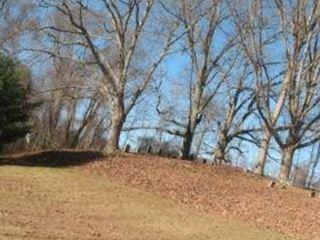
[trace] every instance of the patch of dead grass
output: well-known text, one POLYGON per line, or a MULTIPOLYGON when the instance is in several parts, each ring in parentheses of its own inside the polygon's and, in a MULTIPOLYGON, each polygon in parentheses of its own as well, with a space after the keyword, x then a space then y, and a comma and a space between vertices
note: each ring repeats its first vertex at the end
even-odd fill
POLYGON ((186 208, 170 200, 163 199, 141 191, 119 185, 99 175, 87 175, 75 169, 39 168, 33 168, 13 166, 1 166, 0 171, 0 239, 6 240, 17 239, 75 239, 80 240, 84 239, 129 240, 166 240, 199 240, 204 239, 247 240, 253 239, 270 240, 283 240, 288 238, 273 232, 257 230, 235 221, 223 221, 204 213, 199 213, 195 210, 186 208))
POLYGON ((249 174, 241 170, 228 167, 216 167, 200 164, 145 155, 129 155, 124 157, 107 158, 103 161, 92 163, 82 166, 82 169, 90 174, 97 173, 129 186, 149 192, 175 201, 203 212, 208 212, 223 219, 243 221, 253 226, 280 232, 291 236, 305 239, 320 240, 320 198, 310 198, 308 192, 300 189, 289 187, 284 189, 268 187, 268 181, 264 178, 249 174))

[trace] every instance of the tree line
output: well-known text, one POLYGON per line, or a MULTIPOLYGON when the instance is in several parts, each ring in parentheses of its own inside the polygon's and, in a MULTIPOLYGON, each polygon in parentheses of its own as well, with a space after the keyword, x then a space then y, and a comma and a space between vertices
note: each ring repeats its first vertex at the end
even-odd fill
POLYGON ((32 90, 30 94, 36 102, 42 102, 32 112, 33 127, 28 148, 34 149, 57 148, 91 148, 109 152, 117 151, 127 143, 136 144, 142 135, 153 136, 157 142, 170 142, 176 148, 180 148, 182 159, 191 159, 195 156, 210 158, 215 164, 234 163, 246 158, 253 159, 250 163, 255 173, 265 175, 267 162, 278 161, 280 168, 277 177, 280 182, 288 183, 296 171, 296 165, 307 166, 307 178, 316 179, 318 164, 320 101, 320 50, 319 46, 320 28, 320 3, 316 0, 273 1, 253 0, 132 0, 117 1, 107 0, 1 0, 0 5, 0 44, 2 54, 17 60, 30 70, 32 90))

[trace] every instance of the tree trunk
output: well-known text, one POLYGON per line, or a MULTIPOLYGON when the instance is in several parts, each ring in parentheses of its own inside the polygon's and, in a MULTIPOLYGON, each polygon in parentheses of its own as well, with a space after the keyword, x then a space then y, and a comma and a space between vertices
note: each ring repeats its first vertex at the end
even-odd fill
POLYGON ((278 178, 279 182, 283 184, 288 184, 289 179, 292 165, 293 158, 295 150, 295 148, 293 147, 288 147, 282 150, 282 157, 280 173, 279 172, 278 178))
POLYGON ((113 110, 112 117, 111 121, 110 134, 107 145, 107 152, 113 152, 119 150, 119 145, 120 137, 125 119, 124 105, 122 103, 118 103, 113 106, 113 110))
MULTIPOLYGON (((315 170, 316 170, 320 160, 320 143, 318 146, 316 157, 314 163, 312 164, 312 168, 310 176, 308 183, 308 185, 307 185, 309 189, 312 186, 313 180, 315 174, 315 170)), ((316 146, 318 145, 313 145, 316 146)))
POLYGON ((222 132, 220 132, 219 137, 218 143, 217 146, 214 151, 214 163, 218 165, 222 165, 223 162, 227 162, 226 155, 225 157, 227 145, 227 139, 226 135, 222 132))
POLYGON ((255 174, 258 174, 263 176, 264 174, 265 165, 266 165, 268 151, 271 138, 271 135, 268 130, 265 130, 265 132, 261 141, 257 162, 254 171, 255 174))
POLYGON ((189 160, 191 159, 190 153, 191 151, 192 142, 193 142, 194 133, 191 128, 192 127, 188 126, 186 133, 183 140, 182 157, 182 159, 189 160))

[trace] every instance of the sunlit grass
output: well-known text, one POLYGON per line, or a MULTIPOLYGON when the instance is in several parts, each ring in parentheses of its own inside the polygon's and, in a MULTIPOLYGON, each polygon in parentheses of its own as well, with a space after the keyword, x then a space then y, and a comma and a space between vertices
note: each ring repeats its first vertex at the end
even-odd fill
POLYGON ((290 239, 276 233, 254 229, 238 222, 223 221, 211 215, 200 213, 193 209, 188 209, 169 200, 163 199, 141 191, 121 186, 100 176, 89 176, 75 169, 34 168, 22 167, 7 167, 0 167, 0 239, 111 239, 121 239, 125 240, 136 239, 170 239, 174 240, 183 239, 198 240, 205 239, 246 240, 254 239, 265 240, 277 240, 290 239))

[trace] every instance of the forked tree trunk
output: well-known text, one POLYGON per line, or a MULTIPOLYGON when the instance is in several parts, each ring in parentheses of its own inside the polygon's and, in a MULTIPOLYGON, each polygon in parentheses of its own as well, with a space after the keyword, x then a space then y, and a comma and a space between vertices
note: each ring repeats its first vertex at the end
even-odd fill
POLYGON ((198 106, 201 98, 201 94, 199 88, 196 88, 196 92, 195 97, 193 100, 195 103, 192 108, 189 116, 189 120, 184 137, 183 138, 182 158, 188 160, 192 159, 191 152, 192 145, 194 138, 195 133, 197 126, 199 123, 197 120, 198 112, 199 114, 198 106))
POLYGON ((107 145, 107 152, 113 152, 119 150, 119 145, 120 137, 125 119, 124 105, 120 103, 121 104, 115 104, 115 106, 113 108, 113 112, 111 121, 110 134, 107 145))
POLYGON ((259 152, 256 167, 255 165, 254 173, 261 175, 264 175, 264 171, 267 159, 267 156, 270 142, 271 138, 271 135, 268 130, 265 130, 265 132, 261 141, 260 147, 259 148, 259 152))
MULTIPOLYGON (((273 112, 271 122, 269 123, 271 127, 275 127, 274 126, 277 122, 280 116, 282 108, 283 108, 285 101, 289 85, 291 81, 292 76, 292 72, 291 69, 288 69, 284 77, 283 82, 281 86, 280 93, 276 104, 273 112)), ((254 172, 257 174, 262 175, 264 174, 264 170, 267 158, 267 155, 270 142, 271 138, 271 134, 265 125, 264 134, 260 144, 260 150, 258 156, 257 164, 254 172)))
POLYGON ((295 148, 293 147, 288 147, 282 150, 282 158, 280 172, 278 176, 278 179, 280 183, 284 184, 288 184, 289 179, 292 165, 293 158, 295 150, 295 148))

